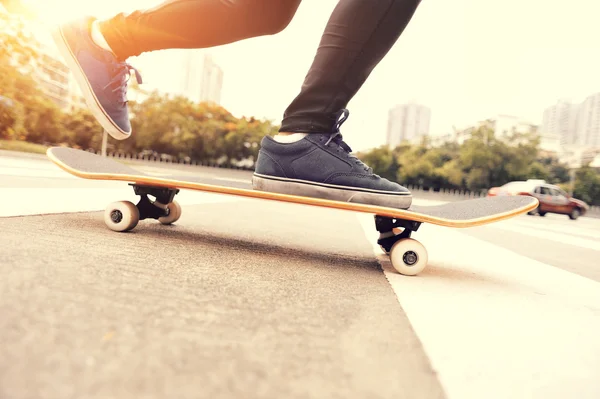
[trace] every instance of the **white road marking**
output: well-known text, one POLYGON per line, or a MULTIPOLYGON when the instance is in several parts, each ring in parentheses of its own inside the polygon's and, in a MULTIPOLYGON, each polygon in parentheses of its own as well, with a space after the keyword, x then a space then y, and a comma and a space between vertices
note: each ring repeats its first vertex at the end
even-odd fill
MULTIPOLYGON (((125 200, 137 203, 139 198, 125 184, 118 182, 114 186, 106 187, 107 181, 102 181, 104 187, 92 188, 75 187, 67 188, 2 188, 2 194, 0 198, 0 217, 5 217, 44 214, 95 211, 102 211, 110 202, 125 200)), ((82 180, 64 171, 54 164, 46 160, 26 159, 3 157, 0 161, 0 178, 8 176, 29 177, 44 179, 50 178, 57 179, 82 180)), ((175 199, 182 205, 189 205, 213 203, 224 203, 247 200, 246 198, 187 190, 181 190, 175 199)), ((155 171, 159 169, 150 167, 146 168, 142 166, 140 170, 148 169, 155 171)), ((224 180, 243 181, 239 179, 220 178, 224 180)))
POLYGON ((535 218, 531 217, 525 218, 520 218, 514 221, 510 220, 510 226, 518 229, 524 227, 538 230, 540 234, 544 234, 545 231, 548 231, 565 235, 572 237, 576 237, 585 236, 592 239, 600 240, 600 219, 590 218, 582 218, 575 221, 569 221, 565 218, 562 222, 569 222, 567 226, 555 219, 551 219, 546 216, 545 218, 535 218))
MULTIPOLYGON (((132 190, 124 187, 120 189, 94 188, 8 188, 2 189, 2 196, 0 200, 0 217, 18 216, 44 214, 77 212, 98 211, 104 210, 106 206, 115 201, 130 201, 136 203, 139 199, 132 190), (19 199, 17 202, 9 199, 19 199)), ((182 205, 192 205, 214 203, 224 203, 244 200, 243 198, 186 190, 182 190, 175 199, 182 205)))
POLYGON ((553 241, 556 242, 563 243, 577 247, 600 251, 600 242, 584 238, 562 233, 556 233, 549 230, 551 229, 533 228, 521 226, 517 226, 507 223, 502 224, 492 225, 494 228, 506 231, 518 233, 553 241))
POLYGON ((53 178, 70 179, 77 179, 77 177, 64 172, 57 168, 54 170, 47 168, 32 168, 10 167, 0 167, 0 176, 9 176, 30 177, 34 177, 45 178, 49 177, 53 178))
POLYGON ((600 283, 528 258, 452 229, 425 224, 415 236, 428 248, 429 266, 420 276, 410 277, 399 275, 376 244, 377 233, 373 227, 372 217, 358 215, 386 276, 424 347, 450 399, 537 398, 549 399, 571 397, 600 398, 600 339, 600 283))

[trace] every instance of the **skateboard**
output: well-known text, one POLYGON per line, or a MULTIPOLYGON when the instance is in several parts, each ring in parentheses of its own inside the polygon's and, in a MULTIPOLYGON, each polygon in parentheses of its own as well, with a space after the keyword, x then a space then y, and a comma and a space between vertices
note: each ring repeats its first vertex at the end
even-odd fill
POLYGON ((158 177, 142 172, 115 160, 84 151, 63 147, 52 147, 47 150, 47 155, 51 161, 70 174, 86 179, 121 181, 129 183, 140 200, 137 204, 127 201, 114 202, 105 208, 104 219, 107 228, 117 232, 125 232, 134 229, 140 220, 154 219, 165 225, 175 223, 183 213, 181 207, 174 199, 181 189, 185 189, 293 203, 312 206, 317 206, 371 214, 375 220, 375 227, 379 234, 378 244, 389 257, 393 266, 402 275, 417 275, 427 266, 428 256, 425 247, 411 236, 424 223, 456 228, 463 228, 484 225, 513 217, 535 209, 538 205, 538 199, 528 196, 509 196, 478 198, 431 206, 413 205, 407 210, 355 203, 253 190, 251 182, 227 181, 217 178, 171 175, 158 177))

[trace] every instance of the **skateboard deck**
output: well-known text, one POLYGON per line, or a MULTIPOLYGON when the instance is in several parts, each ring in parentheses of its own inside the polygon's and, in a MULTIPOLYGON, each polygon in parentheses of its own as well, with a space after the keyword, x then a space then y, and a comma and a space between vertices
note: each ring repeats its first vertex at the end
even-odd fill
POLYGON ((166 175, 156 176, 142 172, 115 160, 84 151, 63 147, 52 147, 47 150, 47 157, 68 173, 84 179, 107 180, 128 182, 140 198, 140 202, 136 205, 130 202, 119 202, 109 205, 105 212, 105 224, 114 231, 127 231, 133 229, 140 220, 151 218, 159 220, 163 224, 173 224, 181 215, 181 208, 174 199, 180 189, 185 189, 247 197, 338 209, 371 214, 375 216, 376 229, 380 232, 379 244, 386 253, 390 254, 394 267, 402 274, 415 275, 426 266, 427 258, 425 248, 417 241, 409 237, 424 223, 457 228, 472 227, 496 222, 522 214, 534 209, 538 206, 538 199, 528 196, 508 196, 471 199, 438 205, 426 206, 413 205, 405 210, 358 203, 345 202, 253 190, 250 181, 242 182, 213 177, 166 175), (148 195, 157 198, 150 201, 148 195))

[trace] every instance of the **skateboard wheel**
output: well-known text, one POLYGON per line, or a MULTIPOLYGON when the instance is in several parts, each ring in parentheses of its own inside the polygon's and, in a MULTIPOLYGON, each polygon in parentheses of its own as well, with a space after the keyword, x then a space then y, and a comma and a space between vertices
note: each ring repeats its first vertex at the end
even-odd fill
POLYGON ((119 232, 129 231, 137 225, 139 221, 139 211, 136 206, 136 205, 128 201, 120 201, 110 204, 105 210, 104 217, 105 223, 109 229, 119 232))
POLYGON ((408 275, 416 275, 422 271, 427 266, 428 256, 426 249, 419 241, 409 238, 398 240, 393 246, 390 251, 390 259, 393 266, 399 274, 408 275))
POLYGON ((161 217, 158 219, 161 224, 165 225, 169 225, 175 222, 180 218, 182 211, 182 209, 178 202, 174 201, 168 204, 167 204, 166 208, 169 209, 169 215, 167 216, 161 217))

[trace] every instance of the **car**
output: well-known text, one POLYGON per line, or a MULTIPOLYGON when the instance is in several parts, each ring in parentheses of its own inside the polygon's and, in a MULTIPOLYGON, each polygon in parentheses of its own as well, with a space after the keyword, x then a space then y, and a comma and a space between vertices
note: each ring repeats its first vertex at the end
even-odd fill
POLYGON ((548 213, 552 213, 568 215, 570 219, 575 220, 586 213, 589 209, 588 204, 567 194, 564 190, 555 185, 549 184, 543 180, 532 179, 525 181, 513 181, 499 187, 493 187, 487 192, 487 197, 507 195, 525 195, 532 196, 538 199, 540 205, 535 209, 527 214, 534 215, 544 216, 548 213))

